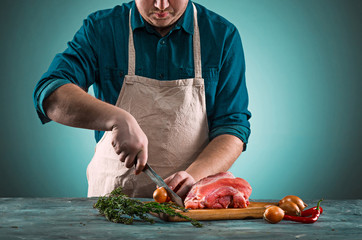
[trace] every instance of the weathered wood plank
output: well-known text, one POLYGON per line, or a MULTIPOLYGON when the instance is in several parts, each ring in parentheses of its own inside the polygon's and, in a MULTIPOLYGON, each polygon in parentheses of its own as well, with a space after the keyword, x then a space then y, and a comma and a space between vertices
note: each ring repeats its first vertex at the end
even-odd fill
MULTIPOLYGON (((322 205, 324 213, 315 224, 303 224, 287 221, 283 221, 277 224, 270 224, 261 219, 235 220, 203 221, 204 228, 195 228, 188 222, 166 222, 155 217, 156 224, 136 222, 132 225, 117 224, 109 222, 92 207, 96 199, 75 198, 0 198, 0 239, 8 240, 17 239, 71 239, 75 240, 82 239, 188 239, 289 239, 362 239, 362 200, 323 200, 322 205)), ((311 208, 318 201, 306 201, 311 208)), ((257 201, 274 202, 277 200, 254 200, 257 201)))

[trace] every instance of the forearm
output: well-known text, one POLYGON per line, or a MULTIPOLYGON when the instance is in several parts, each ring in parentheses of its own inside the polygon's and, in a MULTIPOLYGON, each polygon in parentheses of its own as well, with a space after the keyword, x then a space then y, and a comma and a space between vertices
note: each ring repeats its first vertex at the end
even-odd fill
POLYGON ((127 113, 124 110, 102 101, 90 95, 74 84, 67 84, 60 87, 44 100, 43 107, 48 117, 54 121, 68 126, 103 131, 110 131, 118 121, 119 122, 122 117, 129 117, 127 113))
POLYGON ((197 181, 204 177, 221 172, 227 171, 233 164, 242 152, 243 148, 243 142, 238 138, 232 135, 223 134, 213 139, 201 153, 198 157, 186 170, 193 178, 197 181))

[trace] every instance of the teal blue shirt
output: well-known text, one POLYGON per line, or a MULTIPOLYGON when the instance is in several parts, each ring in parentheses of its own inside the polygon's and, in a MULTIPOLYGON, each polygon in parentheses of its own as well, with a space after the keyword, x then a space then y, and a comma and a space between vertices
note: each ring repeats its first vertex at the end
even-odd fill
MULTIPOLYGON (((35 106, 42 123, 50 122, 43 109, 43 100, 59 87, 68 83, 73 83, 86 90, 93 85, 95 97, 111 104, 115 104, 121 89, 123 81, 128 69, 128 61, 129 11, 132 7, 131 24, 134 36, 134 41, 136 53, 136 74, 161 81, 182 79, 194 77, 193 47, 193 8, 190 0, 185 12, 171 31, 163 37, 153 29, 153 27, 142 18, 133 1, 111 9, 98 11, 88 16, 84 23, 64 52, 56 55, 48 70, 42 77, 35 88, 33 97, 35 106)), ((202 75, 205 81, 206 107, 211 140, 217 136, 224 134, 230 134, 238 137, 246 144, 250 134, 249 118, 252 116, 248 110, 248 95, 245 80, 245 60, 241 41, 238 31, 235 26, 222 17, 208 10, 199 4, 195 4, 198 12, 198 20, 200 32, 202 67, 202 75)), ((104 132, 95 131, 96 142, 100 140, 104 132)))

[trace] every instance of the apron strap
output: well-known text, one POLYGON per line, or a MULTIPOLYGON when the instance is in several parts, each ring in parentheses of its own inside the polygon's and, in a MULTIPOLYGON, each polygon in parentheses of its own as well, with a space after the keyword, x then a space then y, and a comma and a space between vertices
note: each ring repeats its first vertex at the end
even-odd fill
MULTIPOLYGON (((197 16, 197 10, 194 4, 195 3, 192 3, 194 12, 194 25, 193 46, 194 65, 195 73, 195 78, 202 78, 202 72, 201 55, 200 36, 198 23, 197 16)), ((135 75, 135 71, 136 57, 134 44, 132 27, 131 26, 131 15, 132 9, 130 9, 129 18, 129 43, 128 64, 128 75, 134 76, 135 75)))
POLYGON ((134 76, 135 74, 135 63, 136 63, 135 59, 136 57, 134 44, 132 27, 131 26, 131 13, 132 9, 130 9, 129 18, 129 43, 128 60, 128 75, 134 76))
POLYGON ((196 6, 192 2, 194 13, 194 25, 193 44, 194 64, 195 74, 195 78, 202 78, 202 72, 201 55, 200 36, 198 23, 197 16, 197 11, 196 6))

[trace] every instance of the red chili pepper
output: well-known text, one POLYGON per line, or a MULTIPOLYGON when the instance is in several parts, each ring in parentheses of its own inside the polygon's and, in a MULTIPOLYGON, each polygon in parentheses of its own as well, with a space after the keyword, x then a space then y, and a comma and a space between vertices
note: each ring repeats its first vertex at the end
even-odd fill
POLYGON ((301 216, 296 216, 284 215, 284 220, 289 220, 297 222, 306 223, 313 223, 317 221, 320 215, 321 213, 322 215, 323 210, 320 206, 320 204, 323 199, 322 199, 318 202, 317 206, 304 211, 301 214, 301 216))
MULTIPOLYGON (((301 214, 302 217, 306 217, 310 216, 316 211, 317 207, 316 205, 315 207, 302 211, 301 214)), ((319 207, 320 211, 320 215, 321 213, 322 215, 323 211, 322 207, 319 207)))

